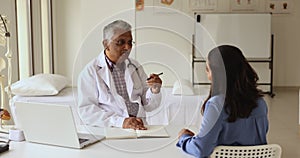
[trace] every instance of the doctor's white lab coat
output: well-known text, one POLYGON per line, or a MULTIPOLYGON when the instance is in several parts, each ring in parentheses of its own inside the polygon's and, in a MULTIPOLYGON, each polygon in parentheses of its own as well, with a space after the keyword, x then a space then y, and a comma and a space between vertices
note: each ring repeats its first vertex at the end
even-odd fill
MULTIPOLYGON (((86 65, 80 74, 78 80, 78 109, 80 117, 84 124, 95 126, 104 127, 114 126, 117 127, 122 127, 124 119, 127 117, 129 117, 126 105, 124 99, 117 93, 115 85, 109 68, 106 62, 105 57, 104 50, 99 55, 99 56, 86 65)), ((125 76, 125 80, 129 97, 131 101, 139 104, 139 109, 137 117, 145 117, 145 111, 151 111, 155 109, 160 105, 161 99, 161 93, 153 94, 147 86, 146 82, 147 76, 143 69, 137 61, 130 59, 125 61, 126 65, 125 76)))

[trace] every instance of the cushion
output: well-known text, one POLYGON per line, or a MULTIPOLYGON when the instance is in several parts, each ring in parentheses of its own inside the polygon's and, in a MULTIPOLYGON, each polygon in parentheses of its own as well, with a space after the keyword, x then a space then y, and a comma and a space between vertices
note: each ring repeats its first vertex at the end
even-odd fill
POLYGON ((28 78, 20 80, 12 84, 11 87, 12 94, 16 95, 25 96, 37 96, 54 95, 58 94, 61 90, 67 86, 69 82, 67 78, 61 75, 55 74, 38 74, 28 78))
POLYGON ((173 86, 172 93, 172 94, 177 95, 194 95, 194 93, 192 85, 188 80, 182 79, 177 81, 176 81, 173 86))

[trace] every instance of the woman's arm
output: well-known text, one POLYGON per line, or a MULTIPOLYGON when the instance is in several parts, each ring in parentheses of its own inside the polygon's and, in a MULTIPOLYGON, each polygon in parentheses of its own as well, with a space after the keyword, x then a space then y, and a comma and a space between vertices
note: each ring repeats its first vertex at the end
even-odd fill
POLYGON ((203 116, 203 120, 202 121, 200 130, 198 134, 194 136, 193 137, 191 133, 185 132, 181 135, 177 144, 176 145, 182 149, 184 151, 189 154, 193 155, 197 157, 207 157, 211 154, 213 150, 218 144, 218 138, 221 132, 222 128, 222 118, 220 118, 220 115, 223 107, 217 104, 212 101, 208 101, 206 105, 206 109, 203 116))

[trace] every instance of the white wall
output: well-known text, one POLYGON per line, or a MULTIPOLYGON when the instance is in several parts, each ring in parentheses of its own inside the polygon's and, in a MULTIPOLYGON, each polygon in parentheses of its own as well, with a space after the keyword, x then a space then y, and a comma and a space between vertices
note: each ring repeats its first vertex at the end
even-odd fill
POLYGON ((86 63, 97 56, 103 48, 102 45, 102 31, 104 26, 116 19, 122 19, 127 21, 132 24, 134 29, 134 1, 130 0, 112 0, 108 1, 90 0, 53 0, 54 16, 54 32, 55 36, 54 39, 55 73, 66 75, 68 77, 73 80, 73 85, 77 85, 77 80, 78 74, 86 63))
MULTIPOLYGON (((63 74, 71 78, 76 79, 78 73, 88 60, 96 56, 102 48, 101 42, 102 38, 101 32, 103 24, 113 19, 112 15, 116 15, 121 16, 125 9, 133 9, 135 0, 114 0, 110 1, 88 0, 54 0, 54 30, 55 35, 54 39, 55 65, 55 73, 63 74), (75 69, 74 74, 72 69, 75 69)), ((274 74, 274 86, 300 86, 300 72, 297 72, 300 65, 298 61, 300 58, 298 37, 300 37, 300 31, 297 31, 300 25, 299 14, 300 1, 293 1, 294 8, 291 14, 272 14, 272 31, 275 35, 274 74)), ((145 59, 142 54, 154 52, 158 58, 168 58, 173 60, 169 54, 160 55, 158 49, 171 52, 186 52, 182 54, 176 53, 176 59, 182 58, 189 58, 190 49, 189 42, 185 43, 183 39, 165 30, 156 31, 154 35, 153 29, 145 29, 139 33, 137 30, 136 40, 138 46, 135 53, 133 49, 133 56, 143 62, 150 62, 158 59, 145 59), (166 43, 161 41, 169 41, 166 43), (150 44, 152 42, 159 42, 150 44), (148 37, 143 39, 142 37, 148 37)), ((177 65, 184 70, 179 76, 189 79, 191 75, 188 63, 183 64, 175 60, 177 65)), ((181 10, 190 15, 192 14, 188 7, 188 1, 182 1, 181 10)), ((169 81, 170 85, 177 79, 173 72, 166 70, 163 78, 170 75, 172 76, 169 81)), ((159 72, 162 66, 156 63, 157 67, 146 68, 147 73, 155 72, 159 72)), ((221 11, 223 6, 225 9, 229 5, 227 2, 218 0, 221 11)), ((139 15, 148 14, 144 11, 137 12, 137 28, 140 24, 139 15)), ((191 31, 189 25, 182 22, 182 29, 186 29, 187 32, 191 31)), ((146 6, 153 5, 154 0, 145 0, 146 6)), ((134 19, 134 13, 124 16, 130 19, 134 19)), ((158 18, 166 19, 166 15, 160 15, 155 13, 158 18)), ((176 19, 177 14, 167 16, 176 19)), ((260 9, 263 10, 265 6, 260 4, 260 9)), ((160 21, 166 23, 168 21, 160 21)), ((146 21, 147 19, 141 19, 146 21)))
POLYGON ((76 52, 79 48, 81 41, 82 37, 81 24, 82 23, 81 18, 80 0, 53 0, 53 30, 54 38, 53 36, 54 43, 53 41, 54 49, 53 47, 54 53, 54 73, 65 75, 71 79, 72 73, 72 67, 76 52))
POLYGON ((272 23, 272 32, 274 33, 275 37, 274 67, 274 84, 277 86, 300 86, 300 46, 299 40, 300 34, 299 28, 300 28, 300 0, 293 0, 293 10, 291 14, 273 14, 272 23))
POLYGON ((191 62, 192 40, 192 35, 194 32, 194 21, 192 17, 184 12, 176 11, 154 7, 153 8, 150 3, 149 5, 144 11, 140 11, 136 13, 136 58, 144 67, 147 74, 154 73, 158 73, 162 72, 165 74, 161 76, 163 82, 163 86, 173 86, 174 82, 181 79, 191 80, 191 62))

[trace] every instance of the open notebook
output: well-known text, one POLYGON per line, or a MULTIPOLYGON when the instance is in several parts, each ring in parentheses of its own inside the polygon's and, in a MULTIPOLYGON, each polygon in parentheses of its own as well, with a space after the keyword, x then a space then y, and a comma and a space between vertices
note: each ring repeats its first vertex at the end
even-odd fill
POLYGON ((149 126, 144 126, 147 127, 147 130, 137 130, 131 129, 117 128, 113 127, 105 128, 105 131, 106 139, 117 139, 136 138, 165 138, 169 137, 169 135, 164 127, 165 126, 151 126, 147 125, 149 126))

